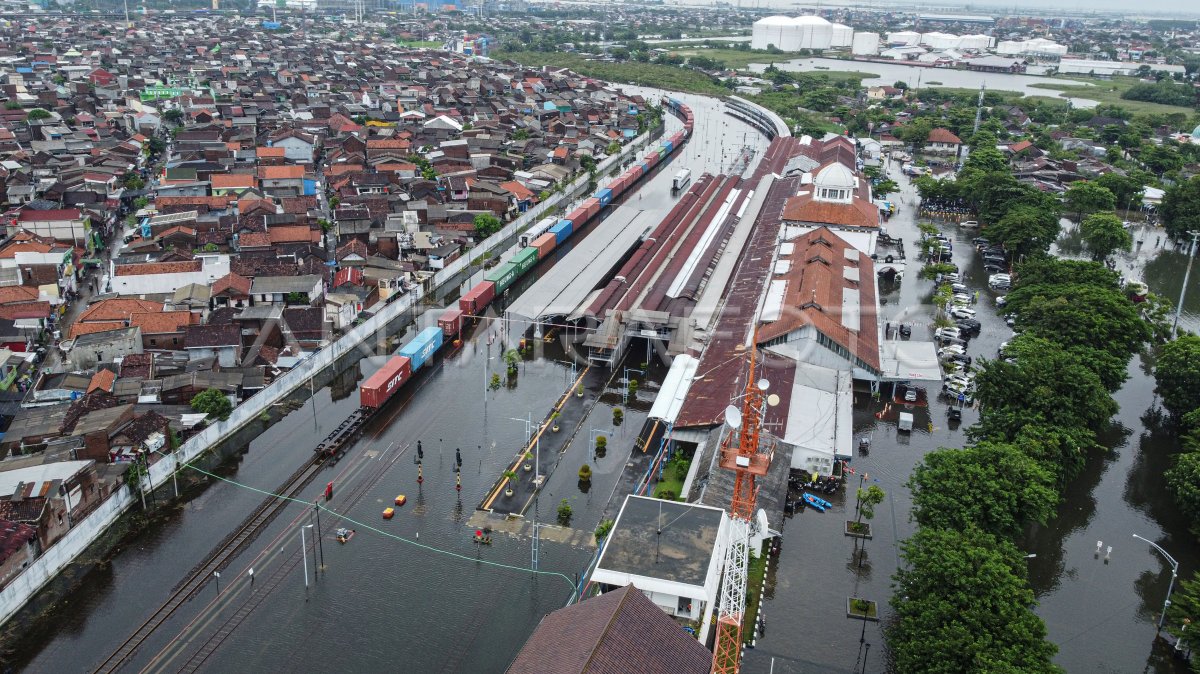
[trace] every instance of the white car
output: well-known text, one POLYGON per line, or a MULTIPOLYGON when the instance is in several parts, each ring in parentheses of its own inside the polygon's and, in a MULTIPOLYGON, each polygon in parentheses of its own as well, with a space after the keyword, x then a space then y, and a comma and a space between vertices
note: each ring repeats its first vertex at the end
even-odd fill
POLYGON ((976 317, 976 311, 966 307, 957 306, 952 308, 949 313, 953 318, 962 319, 972 319, 976 317))
POLYGON ((944 357, 952 355, 965 355, 965 349, 960 345, 953 344, 943 347, 938 350, 939 357, 944 357))
POLYGON ((958 294, 966 294, 970 292, 969 288, 961 283, 953 282, 951 285, 951 289, 953 293, 958 294))
POLYGON ((958 224, 960 227, 969 229, 974 228, 978 228, 979 224, 977 221, 969 220, 968 221, 964 221, 958 224))
POLYGON ((995 302, 996 306, 1000 307, 1004 307, 1007 303, 1006 296, 1002 295, 995 298, 995 302))
POLYGON ((955 293, 951 298, 954 303, 970 304, 972 299, 971 295, 964 293, 955 293))
POLYGON ((943 339, 950 338, 957 339, 961 338, 961 332, 959 328, 953 327, 945 327, 936 329, 934 334, 935 338, 943 339))
POLYGON ((942 280, 947 282, 957 283, 961 281, 960 275, 956 272, 953 272, 942 275, 942 280))
POLYGON ((909 387, 905 392, 904 398, 906 402, 917 402, 918 398, 918 393, 916 389, 909 387))

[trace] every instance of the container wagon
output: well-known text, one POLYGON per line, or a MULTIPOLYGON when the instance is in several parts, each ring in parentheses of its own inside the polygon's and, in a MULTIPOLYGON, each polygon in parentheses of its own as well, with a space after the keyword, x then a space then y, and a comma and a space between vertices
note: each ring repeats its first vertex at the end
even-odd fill
POLYGON ((531 245, 533 241, 547 232, 558 221, 553 217, 549 217, 541 220, 519 237, 519 242, 522 247, 531 245))
POLYGON ((557 239, 555 233, 547 232, 532 241, 530 245, 538 250, 538 255, 539 259, 543 259, 553 252, 557 244, 557 239))
POLYGON ((466 316, 475 316, 481 313, 494 298, 495 294, 495 284, 489 281, 484 281, 475 286, 460 298, 459 303, 459 307, 466 316))
POLYGON ((407 357, 411 362, 411 369, 414 373, 426 364, 432 356, 444 343, 443 339, 444 335, 442 328, 438 327, 429 327, 418 333, 414 339, 403 346, 397 351, 397 355, 407 357))
POLYGON ((594 196, 599 200, 601 207, 608 206, 613 197, 613 190, 606 187, 598 190, 594 196))
POLYGON ((509 262, 514 265, 515 272, 518 278, 530 270, 539 261, 538 249, 531 247, 522 248, 509 262))
POLYGON ((360 387, 360 406, 376 409, 380 407, 411 377, 412 371, 410 358, 402 356, 393 356, 386 362, 384 366, 369 377, 360 387))
POLYGON ((495 294, 500 295, 516 280, 517 276, 516 267, 511 261, 503 264, 489 272, 485 277, 486 281, 491 281, 495 286, 495 294))
POLYGON ((463 322, 464 314, 461 309, 449 308, 438 318, 438 325, 442 331, 444 341, 456 339, 461 332, 463 322))

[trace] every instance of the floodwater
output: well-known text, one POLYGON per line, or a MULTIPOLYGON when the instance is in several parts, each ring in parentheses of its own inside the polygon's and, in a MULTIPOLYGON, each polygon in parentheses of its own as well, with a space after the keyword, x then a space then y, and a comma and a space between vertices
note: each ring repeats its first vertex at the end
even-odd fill
MULTIPOLYGON (((1064 80, 1033 75, 998 73, 985 73, 945 68, 933 68, 882 62, 817 58, 802 58, 774 64, 779 69, 792 72, 821 73, 827 71, 849 71, 874 73, 877 77, 862 79, 863 86, 891 85, 897 81, 904 81, 912 88, 937 87, 976 89, 983 83, 990 91, 1013 91, 1029 96, 1059 97, 1059 90, 1032 86, 1036 84, 1062 85, 1064 80)), ((1075 107, 1092 108, 1098 105, 1097 101, 1086 98, 1062 96, 1062 100, 1069 100, 1075 107)), ((750 64, 749 68, 752 72, 761 73, 766 70, 767 64, 750 64)), ((1068 84, 1075 85, 1087 83, 1071 80, 1068 84)))
MULTIPOLYGON (((524 444, 527 414, 540 421, 573 380, 574 371, 559 343, 539 344, 512 384, 489 390, 490 374, 503 371, 501 339, 488 343, 503 327, 492 312, 456 350, 450 350, 415 377, 365 429, 362 437, 343 459, 326 469, 237 556, 144 643, 123 671, 261 671, 337 669, 347 671, 502 672, 543 615, 564 605, 594 552, 590 537, 618 481, 664 367, 653 365, 636 402, 624 402, 610 371, 591 370, 584 379, 585 397, 568 399, 564 418, 579 416, 578 406, 595 406, 568 443, 561 468, 550 474, 536 508, 539 522, 553 521, 559 500, 567 498, 574 511, 565 543, 543 538, 539 548, 539 574, 533 574, 531 538, 496 533, 487 547, 473 543, 475 509, 524 444), (586 455, 595 432, 610 436, 607 456, 594 460, 590 489, 577 484, 578 454, 586 455), (335 495, 316 520, 311 505, 332 480, 335 495), (400 494, 408 499, 389 522, 379 516, 400 494), (456 448, 462 454, 462 491, 455 490, 456 448), (340 545, 333 534, 340 527, 356 530, 349 542, 340 545), (623 424, 614 424, 610 410, 618 405, 627 410, 623 424), (424 454, 419 485, 415 443, 421 440, 424 454)), ((366 357, 326 385, 319 379, 315 398, 274 422, 219 473, 230 481, 214 479, 192 489, 179 507, 115 552, 109 561, 82 578, 78 588, 23 642, 6 644, 5 664, 24 671, 51 672, 91 670, 120 645, 170 594, 175 585, 309 456, 313 446, 358 407, 357 384, 387 361, 383 354, 366 357)), ((686 165, 698 173, 732 165, 744 144, 762 147, 766 143, 746 125, 722 114, 715 100, 681 95, 696 111, 699 131, 710 129, 642 187, 644 197, 623 207, 669 209, 671 173, 686 165)), ((435 321, 441 309, 430 309, 400 339, 435 321)), ((509 293, 522 293, 545 268, 539 266, 509 293)), ((677 119, 667 115, 667 134, 681 127, 677 119)), ((542 456, 544 469, 558 459, 542 456)))
MULTIPOLYGON (((1181 674, 1186 670, 1155 637, 1156 623, 1170 576, 1169 566, 1147 545, 1132 538, 1134 533, 1159 543, 1180 562, 1180 577, 1191 575, 1200 562, 1200 547, 1171 503, 1160 476, 1176 443, 1171 434, 1159 431, 1148 413, 1156 408, 1150 360, 1136 355, 1129 365, 1130 379, 1115 396, 1121 407, 1110 432, 1101 439, 1112 450, 1095 458, 1070 486, 1053 522, 1032 531, 1020 546, 1035 557, 1028 560, 1030 577, 1050 639, 1060 647, 1056 662, 1070 672, 1149 672, 1181 674), (1098 557, 1094 552, 1102 540, 1104 550, 1098 557)), ((897 543, 914 532, 908 514, 912 499, 904 483, 923 454, 937 447, 962 447, 966 429, 979 415, 967 408, 961 424, 948 422, 946 401, 935 399, 929 407, 914 408, 915 426, 911 435, 896 430, 896 406, 886 407, 858 392, 855 403, 855 433, 872 439, 870 454, 856 457, 846 493, 830 498, 835 507, 822 514, 808 509, 785 519, 782 552, 768 578, 765 607, 766 633, 746 655, 746 671, 784 673, 886 671, 881 627, 890 615, 891 578, 901 562, 897 543), (862 475, 888 493, 872 521, 874 538, 866 542, 861 564, 854 540, 843 535, 844 522, 854 516, 854 491, 862 475), (866 623, 844 617, 848 596, 878 601, 883 623, 866 623)), ((1000 343, 1013 335, 995 311, 994 294, 986 289, 986 274, 969 241, 979 234, 947 224, 940 228, 955 240, 954 257, 972 287, 982 288, 978 311, 983 333, 969 342, 968 355, 993 358, 1000 343)), ((933 282, 916 279, 915 265, 898 288, 881 287, 883 320, 915 323, 913 339, 931 339, 933 282)), ((1144 258, 1146 281, 1154 292, 1177 293, 1182 281, 1183 254, 1148 250, 1144 249, 1124 262, 1130 266, 1144 258)), ((894 197, 902 209, 887 225, 889 232, 904 239, 911 252, 919 235, 914 219, 917 197, 905 177, 893 176, 905 189, 894 197)), ((1195 330, 1198 307, 1190 300, 1182 324, 1195 330)))

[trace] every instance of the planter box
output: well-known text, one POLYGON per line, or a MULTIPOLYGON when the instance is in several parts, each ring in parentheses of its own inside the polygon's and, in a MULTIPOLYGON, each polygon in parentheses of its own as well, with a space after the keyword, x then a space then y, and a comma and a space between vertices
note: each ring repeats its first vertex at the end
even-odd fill
POLYGON ((863 539, 871 539, 872 537, 871 527, 869 523, 860 523, 861 531, 854 531, 853 529, 854 521, 846 521, 844 533, 846 536, 863 539))
POLYGON ((863 620, 874 622, 879 622, 878 607, 877 602, 873 601, 867 600, 868 606, 865 612, 857 610, 854 605, 854 601, 862 598, 848 597, 846 606, 847 610, 846 614, 847 618, 863 620))

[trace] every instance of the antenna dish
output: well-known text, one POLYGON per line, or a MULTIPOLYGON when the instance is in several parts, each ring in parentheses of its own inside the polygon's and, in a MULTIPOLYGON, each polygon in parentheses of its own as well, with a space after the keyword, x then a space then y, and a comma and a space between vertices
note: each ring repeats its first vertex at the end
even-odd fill
POLYGON ((768 390, 770 386, 770 382, 764 378, 757 381, 757 386, 760 390, 764 391, 768 390))
POLYGON ((725 408, 724 414, 726 423, 730 428, 735 429, 739 428, 742 422, 742 416, 740 411, 736 406, 730 405, 725 408))
POLYGON ((777 406, 780 402, 780 397, 776 394, 769 394, 766 399, 767 405, 771 407, 777 406))

